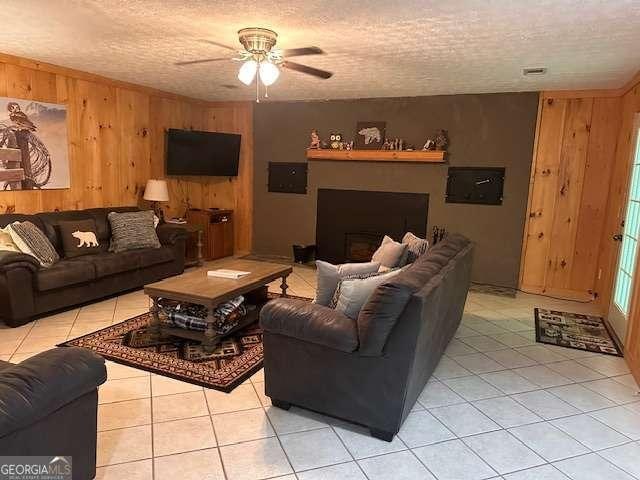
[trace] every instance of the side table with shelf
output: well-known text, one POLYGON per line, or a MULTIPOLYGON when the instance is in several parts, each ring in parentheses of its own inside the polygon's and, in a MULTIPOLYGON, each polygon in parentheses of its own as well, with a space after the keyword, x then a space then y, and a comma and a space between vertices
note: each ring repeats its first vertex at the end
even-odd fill
POLYGON ((166 222, 170 225, 186 230, 189 234, 189 236, 186 242, 185 267, 202 266, 204 262, 203 245, 204 247, 203 236, 203 227, 198 224, 166 222))

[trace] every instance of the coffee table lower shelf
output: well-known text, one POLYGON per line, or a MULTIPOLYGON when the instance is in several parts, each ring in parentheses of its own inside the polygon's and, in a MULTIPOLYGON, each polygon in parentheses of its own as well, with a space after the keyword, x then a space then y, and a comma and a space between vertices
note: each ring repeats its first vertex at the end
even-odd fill
POLYGON ((261 304, 247 313, 238 324, 225 334, 221 335, 217 334, 210 338, 207 338, 206 332, 197 331, 163 325, 160 326, 161 331, 160 335, 165 336, 174 336, 202 342, 205 347, 212 350, 226 337, 258 321, 261 304))

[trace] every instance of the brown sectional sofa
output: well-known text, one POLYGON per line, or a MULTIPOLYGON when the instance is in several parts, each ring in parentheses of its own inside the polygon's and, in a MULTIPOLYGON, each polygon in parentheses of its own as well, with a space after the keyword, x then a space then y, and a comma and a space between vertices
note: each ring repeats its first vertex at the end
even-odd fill
POLYGON ((133 289, 164 278, 182 273, 184 269, 186 230, 165 224, 158 226, 157 231, 162 247, 155 249, 140 249, 116 253, 107 252, 111 233, 107 216, 109 212, 136 211, 137 207, 115 207, 111 208, 97 208, 84 210, 40 213, 34 215, 12 214, 0 215, 0 227, 16 221, 30 221, 43 231, 61 256, 61 260, 49 268, 42 268, 34 257, 18 253, 0 251, 0 320, 13 327, 23 325, 40 315, 133 289), (93 219, 96 223, 100 252, 68 259, 64 258, 57 225, 60 220, 76 220, 93 219))

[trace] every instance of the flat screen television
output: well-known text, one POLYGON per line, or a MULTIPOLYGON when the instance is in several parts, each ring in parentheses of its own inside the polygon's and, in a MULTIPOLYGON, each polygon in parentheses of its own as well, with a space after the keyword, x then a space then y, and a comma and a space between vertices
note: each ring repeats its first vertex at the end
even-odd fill
POLYGON ((241 135, 234 134, 174 129, 168 129, 166 136, 167 141, 166 168, 167 175, 203 176, 237 176, 241 141, 241 135))

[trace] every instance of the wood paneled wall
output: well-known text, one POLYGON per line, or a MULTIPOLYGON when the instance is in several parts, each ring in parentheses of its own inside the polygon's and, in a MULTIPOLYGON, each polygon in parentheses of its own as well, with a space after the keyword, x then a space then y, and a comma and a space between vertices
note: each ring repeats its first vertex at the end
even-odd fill
POLYGON ((616 143, 620 122, 621 98, 617 96, 595 97, 579 95, 576 99, 559 94, 541 94, 536 145, 532 167, 527 220, 525 229, 520 284, 523 290, 534 293, 544 293, 573 299, 588 300, 593 298, 598 280, 612 268, 600 261, 602 245, 606 242, 605 234, 608 193, 616 152, 616 143))
POLYGON ((253 125, 253 106, 250 102, 232 103, 206 102, 39 62, 0 54, 0 95, 56 103, 67 104, 67 118, 71 188, 56 190, 0 192, 0 211, 33 212, 140 204, 145 184, 148 178, 164 178, 165 129, 178 128, 237 133, 242 135, 239 177, 182 177, 169 179, 171 201, 165 206, 168 216, 183 215, 187 201, 191 206, 199 208, 217 207, 235 209, 235 248, 237 253, 250 251, 252 239, 253 125))

